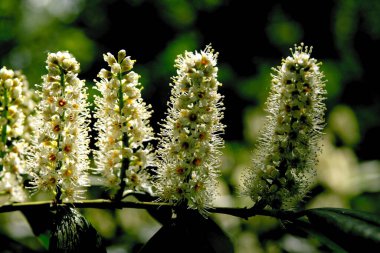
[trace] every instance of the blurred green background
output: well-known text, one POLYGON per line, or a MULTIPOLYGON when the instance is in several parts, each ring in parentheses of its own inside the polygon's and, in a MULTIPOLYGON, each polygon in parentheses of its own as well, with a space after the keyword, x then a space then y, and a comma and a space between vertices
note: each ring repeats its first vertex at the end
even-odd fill
MULTIPOLYGON (((91 87, 100 68, 105 67, 101 54, 108 52, 115 53, 120 49, 125 49, 132 58, 137 60, 134 71, 140 73, 144 99, 155 108, 152 123, 155 130, 159 130, 158 122, 163 118, 170 92, 170 77, 175 75, 174 62, 176 55, 188 50, 202 49, 210 42, 219 54, 219 80, 224 84, 220 91, 225 97, 226 147, 224 151, 220 189, 220 195, 214 203, 219 206, 248 206, 252 203, 247 199, 238 197, 240 177, 242 170, 250 165, 250 157, 265 117, 263 106, 269 91, 271 68, 280 64, 282 58, 289 55, 289 49, 296 43, 303 42, 314 47, 312 56, 323 62, 322 69, 326 75, 328 95, 326 120, 327 124, 315 184, 308 197, 302 205, 307 208, 328 206, 351 208, 380 214, 380 154, 378 147, 380 136, 380 95, 377 91, 380 53, 380 1, 374 0, 294 1, 263 1, 259 3, 253 1, 201 0, 18 0, 0 0, 0 65, 23 70, 32 86, 41 82, 41 77, 45 72, 45 59, 48 51, 69 50, 81 64, 81 77, 91 87)), ((237 253, 264 252, 319 252, 325 250, 318 242, 301 234, 285 234, 281 224, 276 219, 256 217, 246 221, 224 215, 212 215, 232 239, 237 253)), ((82 211, 104 238, 109 253, 136 252, 161 226, 144 211, 129 209, 115 211, 88 209, 82 211)), ((5 248, 19 249, 24 247, 37 251, 42 251, 41 244, 36 240, 22 215, 16 212, 0 215, 0 252, 9 252, 5 248)), ((99 191, 89 191, 89 198, 99 198, 99 191)))

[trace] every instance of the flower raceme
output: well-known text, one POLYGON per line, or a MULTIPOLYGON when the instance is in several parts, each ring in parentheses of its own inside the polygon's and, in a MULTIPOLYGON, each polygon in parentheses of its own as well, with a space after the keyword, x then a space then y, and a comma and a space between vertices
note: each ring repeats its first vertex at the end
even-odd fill
MULTIPOLYGON (((152 113, 151 108, 142 99, 139 75, 132 71, 134 61, 127 57, 124 50, 119 51, 117 57, 109 53, 103 56, 109 68, 100 70, 95 88, 101 95, 95 97, 95 128, 98 133, 94 156, 96 167, 95 171, 110 190, 114 199, 121 200, 125 190, 153 192, 162 201, 195 209, 205 215, 215 196, 221 152, 224 142, 220 135, 224 132, 222 95, 217 92, 220 84, 217 79, 218 69, 216 65, 218 54, 208 45, 204 50, 184 53, 178 56, 175 62, 177 73, 173 80, 167 116, 162 122, 158 146, 155 153, 149 142, 155 138, 149 122, 152 113), (152 167, 156 167, 156 177, 152 178, 147 171, 152 167)), ((24 76, 5 67, 0 70, 0 127, 1 131, 0 150, 0 193, 7 193, 10 201, 22 201, 25 197, 22 187, 21 175, 28 165, 32 191, 46 191, 54 195, 56 201, 73 200, 83 197, 85 187, 89 186, 89 140, 87 92, 84 82, 78 78, 79 64, 69 52, 48 53, 47 64, 48 74, 44 76, 38 95, 40 100, 32 121, 28 116, 33 110, 32 96, 27 90, 28 85, 24 76)), ((282 60, 281 66, 274 68, 271 91, 266 106, 269 116, 253 158, 253 166, 246 170, 244 181, 244 193, 252 198, 257 207, 288 208, 303 197, 308 189, 319 149, 318 140, 324 127, 325 97, 325 81, 318 62, 310 56, 312 49, 302 44, 291 49, 292 55, 282 60)))
POLYGON ((161 136, 157 153, 159 158, 158 165, 158 179, 156 184, 157 194, 162 200, 177 204, 181 202, 187 204, 190 208, 197 209, 202 213, 206 207, 210 207, 216 190, 217 177, 219 173, 216 169, 220 162, 220 150, 224 144, 223 139, 219 136, 224 130, 224 125, 219 121, 223 118, 222 97, 218 92, 218 87, 222 85, 217 81, 217 69, 216 65, 217 55, 211 47, 207 46, 205 50, 198 52, 186 52, 176 58, 175 65, 178 69, 177 74, 173 79, 170 102, 167 116, 162 125, 161 136))
POLYGON ((67 52, 59 52, 55 53, 49 53, 46 61, 47 65, 48 74, 43 77, 43 82, 39 93, 40 101, 37 107, 37 111, 35 127, 36 132, 32 147, 29 151, 29 156, 28 163, 31 170, 32 182, 32 188, 36 191, 46 191, 54 194, 57 201, 67 200, 71 201, 82 197, 84 192, 83 187, 89 186, 88 174, 89 164, 88 156, 89 152, 88 123, 87 119, 89 115, 87 107, 87 94, 84 81, 78 79, 79 64, 73 56, 67 52))
POLYGON ((269 206, 273 208, 289 208, 296 202, 302 199, 307 191, 310 184, 311 176, 315 174, 314 169, 319 149, 318 143, 324 124, 324 118, 325 106, 323 102, 325 93, 324 75, 320 70, 320 63, 310 56, 312 49, 301 44, 295 47, 293 52, 291 48, 292 55, 282 60, 282 65, 274 69, 271 91, 266 106, 269 115, 257 148, 254 154, 252 167, 248 169, 244 180, 245 194, 251 197, 254 202, 263 206, 269 206))
POLYGON ((124 190, 146 190, 150 187, 149 178, 146 167, 154 165, 154 158, 151 146, 147 145, 148 142, 154 139, 153 129, 149 126, 149 119, 151 116, 150 106, 146 105, 141 96, 141 92, 142 88, 139 82, 139 75, 132 71, 133 66, 135 61, 126 56, 125 50, 119 50, 117 59, 110 53, 104 54, 104 59, 108 64, 110 70, 103 69, 99 72, 98 76, 101 80, 96 82, 96 88, 102 95, 95 98, 97 109, 95 115, 97 121, 95 125, 96 129, 99 133, 97 140, 97 145, 100 150, 95 151, 95 159, 97 167, 96 172, 102 176, 103 182, 114 194, 118 192, 114 197, 119 198, 122 196, 124 190))
POLYGON ((0 194, 7 194, 7 201, 12 201, 20 202, 26 200, 26 194, 23 188, 23 180, 22 175, 26 173, 25 149, 27 148, 29 136, 31 129, 29 125, 28 117, 33 109, 35 103, 31 99, 31 94, 28 88, 28 83, 24 75, 17 71, 13 71, 4 67, 0 71, 0 111, 1 115, 0 124, 1 133, 0 148, 0 194))

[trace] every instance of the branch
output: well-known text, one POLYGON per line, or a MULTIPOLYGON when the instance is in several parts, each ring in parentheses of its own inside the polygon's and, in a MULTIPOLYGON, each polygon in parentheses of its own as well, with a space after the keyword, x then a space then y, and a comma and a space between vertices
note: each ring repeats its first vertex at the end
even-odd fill
POLYGON ((290 211, 281 210, 277 210, 271 209, 273 210, 265 209, 259 209, 255 207, 249 208, 243 207, 245 208, 240 208, 220 207, 216 207, 212 209, 208 209, 208 212, 215 213, 225 214, 245 219, 258 215, 278 218, 284 220, 290 220, 295 219, 302 216, 301 214, 296 212, 290 211))
POLYGON ((71 206, 77 208, 87 208, 110 209, 135 208, 138 209, 149 209, 156 208, 162 206, 171 206, 166 203, 144 202, 137 202, 129 201, 119 202, 102 199, 97 199, 95 200, 88 200, 72 202, 66 202, 58 203, 50 201, 26 202, 20 203, 16 203, 0 206, 0 213, 6 212, 19 211, 23 211, 38 208, 52 208, 56 206, 71 206))
MULTIPOLYGON (((114 201, 103 199, 96 199, 94 200, 88 200, 72 202, 55 203, 51 201, 28 202, 20 203, 16 203, 0 206, 0 213, 16 211, 24 211, 40 209, 49 209, 58 206, 69 206, 77 208, 87 208, 110 209, 115 209, 130 208, 152 210, 160 208, 161 209, 169 209, 167 210, 175 209, 177 206, 168 203, 156 202, 121 201, 114 201)), ((245 219, 258 215, 273 217, 285 220, 291 220, 302 216, 302 212, 298 213, 293 211, 275 210, 258 209, 254 207, 250 208, 215 207, 207 210, 209 212, 229 215, 245 219)))

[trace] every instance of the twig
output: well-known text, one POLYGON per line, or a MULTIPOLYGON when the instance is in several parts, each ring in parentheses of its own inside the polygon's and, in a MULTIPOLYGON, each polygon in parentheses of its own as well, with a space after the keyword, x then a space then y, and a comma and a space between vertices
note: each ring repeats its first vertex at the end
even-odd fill
MULTIPOLYGON (((127 201, 114 201, 103 199, 97 199, 93 200, 88 200, 72 202, 66 202, 54 204, 56 206, 71 206, 77 208, 87 208, 110 209, 115 209, 130 208, 150 210, 160 208, 174 209, 177 207, 171 204, 158 202, 149 202, 127 201)), ((302 212, 299 213, 291 211, 258 209, 254 207, 252 208, 215 207, 207 210, 207 212, 224 214, 246 219, 257 215, 274 217, 285 220, 291 220, 302 216, 302 212)), ((53 207, 53 201, 40 201, 38 202, 32 202, 16 203, 0 206, 0 213, 16 211, 24 211, 40 209, 49 209, 53 207)))
POLYGON ((251 217, 259 215, 264 216, 274 217, 285 220, 290 220, 298 217, 297 213, 292 211, 278 210, 260 209, 254 208, 256 207, 250 208, 239 208, 221 207, 217 207, 215 208, 207 210, 212 213, 218 213, 225 214, 246 219, 250 218, 251 217))

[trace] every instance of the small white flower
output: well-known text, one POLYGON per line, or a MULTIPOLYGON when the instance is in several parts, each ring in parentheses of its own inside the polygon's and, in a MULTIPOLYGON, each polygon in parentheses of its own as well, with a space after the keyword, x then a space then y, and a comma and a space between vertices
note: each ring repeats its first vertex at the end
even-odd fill
POLYGON ((17 174, 9 172, 4 172, 6 173, 2 173, 0 181, 0 192, 4 194, 4 193, 9 195, 9 201, 12 202, 24 202, 27 197, 24 188, 22 184, 20 184, 20 180, 17 175, 17 174))

